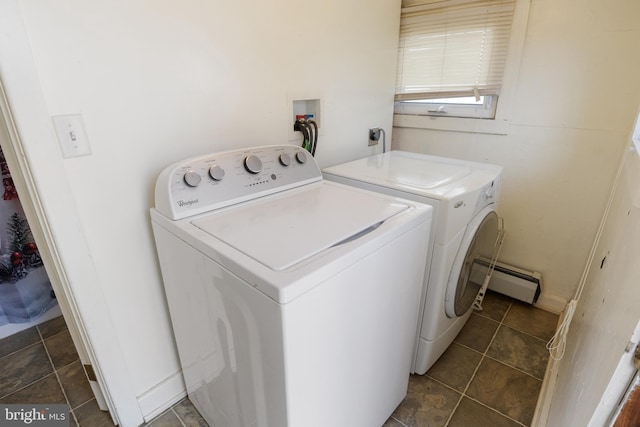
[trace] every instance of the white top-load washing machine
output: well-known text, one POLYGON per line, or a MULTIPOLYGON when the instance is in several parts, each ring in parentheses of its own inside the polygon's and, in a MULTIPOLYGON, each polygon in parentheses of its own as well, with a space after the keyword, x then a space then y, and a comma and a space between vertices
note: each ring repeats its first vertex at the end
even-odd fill
POLYGON ((432 207, 323 180, 315 160, 303 149, 293 146, 268 146, 207 155, 179 162, 162 171, 157 181, 155 208, 151 209, 152 224, 182 371, 190 399, 210 425, 222 427, 324 427, 328 426, 369 427, 382 425, 406 395, 432 214, 432 207))
MULTIPOLYGON (((502 222, 495 213, 502 176, 502 167, 493 165, 399 151, 392 151, 328 168, 323 171, 325 179, 408 199, 431 205, 434 209, 430 242, 416 343, 416 352, 412 372, 423 375, 451 344, 468 319, 484 282, 483 277, 478 280, 476 274, 471 274, 472 266, 479 262, 494 262, 503 237, 502 222)), ((489 275, 492 268, 485 268, 489 275)))

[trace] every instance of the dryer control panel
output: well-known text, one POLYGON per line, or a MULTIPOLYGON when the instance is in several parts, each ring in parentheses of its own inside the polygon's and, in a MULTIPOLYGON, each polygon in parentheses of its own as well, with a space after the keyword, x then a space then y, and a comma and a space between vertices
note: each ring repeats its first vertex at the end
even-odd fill
POLYGON ((185 160, 172 165, 162 171, 156 183, 155 196, 155 208, 166 217, 175 220, 228 206, 258 197, 308 184, 322 179, 322 174, 315 160, 310 153, 300 147, 289 145, 279 145, 250 148, 211 154, 185 160))

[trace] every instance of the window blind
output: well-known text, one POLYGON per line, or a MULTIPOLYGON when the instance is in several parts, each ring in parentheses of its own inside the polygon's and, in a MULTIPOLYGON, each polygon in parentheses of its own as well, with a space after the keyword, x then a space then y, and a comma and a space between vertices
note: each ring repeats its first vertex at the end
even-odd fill
POLYGON ((508 50, 515 0, 403 0, 402 6, 396 92, 396 101, 443 98, 466 96, 499 95, 508 50))

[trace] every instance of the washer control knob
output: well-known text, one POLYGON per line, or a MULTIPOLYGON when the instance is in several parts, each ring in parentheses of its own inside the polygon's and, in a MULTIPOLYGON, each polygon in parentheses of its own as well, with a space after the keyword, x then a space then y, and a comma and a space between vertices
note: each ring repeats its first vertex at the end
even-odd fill
POLYGON ((201 176, 196 171, 192 170, 188 170, 184 175, 183 178, 186 184, 191 187, 196 187, 200 184, 201 180, 201 176))
POLYGON ((290 165, 291 161, 289 154, 284 153, 279 156, 279 160, 282 165, 285 166, 285 167, 290 165))
POLYGON ((219 181, 223 179, 225 175, 225 171, 221 167, 217 165, 214 165, 210 167, 209 172, 210 177, 216 181, 219 181))
POLYGON ((262 162, 257 156, 253 155, 250 155, 245 158, 244 163, 245 167, 247 171, 253 174, 257 174, 262 171, 262 162))
POLYGON ((296 153, 296 159, 300 164, 304 164, 307 160, 307 156, 305 152, 301 150, 296 153))

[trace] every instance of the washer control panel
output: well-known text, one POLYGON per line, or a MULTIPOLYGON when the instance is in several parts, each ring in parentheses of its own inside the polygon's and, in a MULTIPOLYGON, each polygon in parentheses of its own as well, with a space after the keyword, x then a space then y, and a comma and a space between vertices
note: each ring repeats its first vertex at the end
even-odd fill
POLYGON ((301 147, 285 145, 251 148, 212 154, 189 159, 176 163, 164 169, 157 180, 155 192, 155 209, 170 219, 177 220, 193 215, 217 209, 269 194, 308 184, 322 179, 322 173, 312 156, 301 147))

